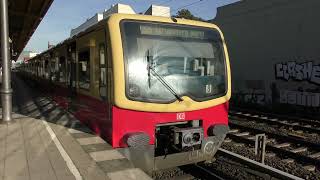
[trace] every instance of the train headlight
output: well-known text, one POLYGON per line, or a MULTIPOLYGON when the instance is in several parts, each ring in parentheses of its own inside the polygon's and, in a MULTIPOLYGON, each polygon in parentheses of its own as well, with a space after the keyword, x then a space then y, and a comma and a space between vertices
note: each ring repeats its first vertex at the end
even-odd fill
POLYGON ((190 144, 191 143, 193 138, 192 135, 193 134, 188 133, 190 134, 185 134, 183 138, 184 143, 186 144, 190 144))

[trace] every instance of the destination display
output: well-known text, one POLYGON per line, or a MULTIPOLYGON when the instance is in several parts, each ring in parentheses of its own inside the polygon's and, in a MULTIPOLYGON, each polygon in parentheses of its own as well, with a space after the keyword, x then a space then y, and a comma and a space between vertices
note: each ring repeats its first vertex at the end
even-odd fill
POLYGON ((162 27, 158 26, 150 25, 140 25, 140 33, 143 35, 153 35, 169 37, 176 37, 189 38, 200 39, 204 39, 205 37, 205 33, 206 32, 202 31, 187 29, 169 28, 162 27))

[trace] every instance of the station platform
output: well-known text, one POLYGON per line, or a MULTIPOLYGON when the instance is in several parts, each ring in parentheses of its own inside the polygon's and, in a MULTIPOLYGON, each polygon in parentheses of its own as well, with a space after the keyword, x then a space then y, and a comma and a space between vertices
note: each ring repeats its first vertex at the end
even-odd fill
POLYGON ((137 179, 152 179, 140 169, 136 168, 120 153, 116 150, 111 148, 109 144, 93 133, 68 112, 58 106, 49 98, 45 94, 41 95, 39 91, 23 81, 13 73, 13 116, 14 122, 11 124, 0 124, 0 180, 69 180, 92 179, 96 180, 117 179, 126 179, 124 180, 137 179))

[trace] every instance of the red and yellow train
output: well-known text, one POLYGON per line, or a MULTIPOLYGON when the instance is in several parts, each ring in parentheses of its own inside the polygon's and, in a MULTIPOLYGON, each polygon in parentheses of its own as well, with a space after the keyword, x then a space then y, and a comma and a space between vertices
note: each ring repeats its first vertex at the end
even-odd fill
POLYGON ((231 94, 231 76, 227 48, 221 31, 216 25, 208 23, 176 18, 161 17, 146 15, 114 14, 82 32, 31 59, 20 68, 22 74, 49 86, 54 90, 56 102, 69 109, 76 117, 109 142, 113 148, 117 148, 137 165, 148 171, 198 162, 208 160, 212 158, 223 141, 228 131, 228 104, 231 94))

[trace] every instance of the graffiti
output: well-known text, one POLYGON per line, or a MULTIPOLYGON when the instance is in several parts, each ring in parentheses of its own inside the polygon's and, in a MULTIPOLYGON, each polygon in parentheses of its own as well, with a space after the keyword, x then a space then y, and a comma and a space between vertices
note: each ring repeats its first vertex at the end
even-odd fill
POLYGON ((294 105, 298 105, 310 107, 320 107, 320 93, 316 93, 306 92, 295 91, 281 90, 280 93, 280 103, 294 105))
POLYGON ((247 103, 258 104, 263 105, 265 102, 265 95, 263 94, 244 94, 244 101, 247 103))
POLYGON ((257 104, 261 105, 265 104, 265 93, 251 93, 237 92, 239 93, 234 93, 232 100, 237 104, 257 104))
POLYGON ((311 83, 320 84, 320 65, 316 65, 312 62, 299 63, 293 62, 289 62, 285 63, 279 63, 275 65, 276 77, 277 78, 285 80, 293 79, 294 80, 303 81, 303 80, 311 82, 311 83))

